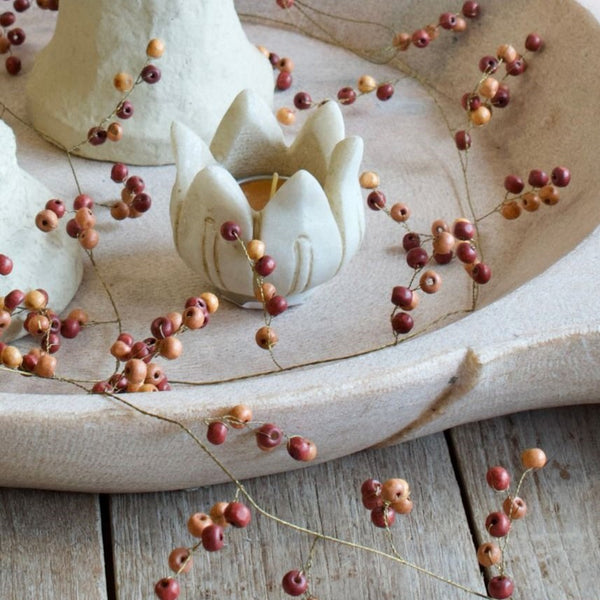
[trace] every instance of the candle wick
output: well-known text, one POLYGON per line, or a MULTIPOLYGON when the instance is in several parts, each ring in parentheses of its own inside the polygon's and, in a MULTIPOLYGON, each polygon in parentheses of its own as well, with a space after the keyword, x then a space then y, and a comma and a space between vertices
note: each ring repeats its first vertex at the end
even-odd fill
POLYGON ((274 172, 273 174, 270 191, 269 200, 272 198, 277 190, 277 187, 279 176, 277 172, 274 172))

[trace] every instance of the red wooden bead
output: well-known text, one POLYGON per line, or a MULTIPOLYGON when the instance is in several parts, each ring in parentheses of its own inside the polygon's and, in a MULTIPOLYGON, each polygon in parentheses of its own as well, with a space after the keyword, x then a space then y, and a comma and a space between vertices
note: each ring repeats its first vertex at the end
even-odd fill
POLYGON ((525 43, 525 48, 529 51, 535 52, 539 50, 543 44, 543 40, 538 34, 534 33, 530 33, 527 37, 525 43))
POLYGON ((226 221, 221 225, 220 229, 220 233, 223 238, 227 241, 234 241, 240 237, 241 237, 241 230, 240 226, 236 223, 232 221, 226 221))
POLYGON ((455 13, 447 12, 440 15, 439 20, 439 25, 443 28, 447 30, 452 30, 456 24, 457 17, 455 13))
POLYGON ((393 316, 392 321, 392 328, 394 332, 400 334, 404 334, 409 333, 412 329, 414 325, 414 320, 408 313, 404 312, 398 312, 393 316))
POLYGON ((223 444, 226 440, 228 432, 228 428, 223 422, 216 421, 209 424, 207 431, 207 439, 211 444, 215 445, 219 445, 223 444))
POLYGON ((497 491, 506 491, 510 486, 511 478, 509 473, 503 466, 495 466, 489 468, 486 474, 486 481, 491 488, 497 491))
POLYGON ((367 198, 367 204, 370 209, 376 211, 381 209, 385 206, 386 202, 386 197, 384 193, 378 190, 373 190, 375 191, 370 192, 367 198))
POLYGON ((111 179, 117 183, 121 183, 127 179, 128 175, 128 167, 123 163, 115 163, 111 169, 111 179))
POLYGON ((490 280, 491 276, 491 269, 487 264, 483 263, 477 263, 471 271, 471 276, 476 283, 481 284, 486 284, 490 280))
POLYGON ((134 106, 130 101, 126 100, 120 104, 116 114, 119 118, 124 120, 128 119, 133 116, 134 112, 134 106))
POLYGON ((0 275, 5 276, 9 275, 13 269, 13 261, 8 256, 4 254, 0 254, 0 275))
POLYGON ((467 18, 476 18, 480 13, 480 8, 479 3, 473 0, 469 0, 464 3, 462 9, 462 14, 467 18))
POLYGON ((272 423, 265 423, 255 431, 257 445, 261 450, 268 451, 280 445, 283 439, 283 433, 281 429, 272 423))
POLYGON ((291 570, 285 574, 282 580, 282 587, 285 593, 291 596, 299 596, 305 593, 308 588, 308 580, 304 572, 297 570, 291 570))
POLYGON ((350 87, 344 87, 338 91, 337 97, 341 104, 349 105, 355 102, 357 96, 355 90, 350 87))
POLYGON ((230 502, 224 512, 225 521, 231 525, 238 528, 244 528, 251 522, 251 510, 243 503, 233 501, 235 502, 230 502))
POLYGON ((371 512, 371 520, 373 524, 377 527, 381 528, 385 528, 390 526, 394 524, 395 518, 395 512, 392 508, 388 506, 383 505, 373 509, 371 512))
POLYGON ((265 255, 255 263, 254 268, 255 270, 260 276, 265 277, 271 274, 275 270, 276 266, 276 262, 270 255, 265 255))
POLYGON ((487 587, 490 597, 500 600, 504 600, 510 598, 514 590, 514 583, 508 576, 504 575, 491 577, 487 587))
POLYGON ((100 127, 92 127, 87 134, 87 139, 90 144, 96 146, 103 144, 107 138, 107 131, 100 127))
POLYGON ((304 110, 309 109, 312 105, 312 100, 310 95, 306 92, 298 92, 294 97, 294 106, 299 110, 304 110))
POLYGON ((552 170, 551 177, 552 182, 555 186, 560 187, 566 187, 569 183, 571 178, 571 174, 568 168, 560 166, 557 166, 552 170))
POLYGON ((140 74, 141 78, 148 84, 154 84, 161 80, 161 72, 159 68, 151 64, 147 64, 142 70, 140 74))
POLYGON ((387 101, 393 96, 394 92, 394 86, 390 83, 385 83, 378 86, 376 91, 376 95, 379 100, 383 101, 387 101))
POLYGON ((503 537, 507 535, 511 526, 511 522, 508 516, 503 512, 497 511, 489 514, 485 521, 485 527, 489 534, 495 537, 503 537))
POLYGON ((409 251, 413 248, 419 247, 421 242, 420 237, 417 233, 413 232, 409 232, 403 236, 402 244, 405 251, 409 251))
POLYGON ((64 202, 59 199, 51 199, 46 202, 45 208, 54 212, 58 218, 62 218, 66 212, 66 208, 64 202))
POLYGON ((202 532, 201 538, 203 547, 208 551, 212 552, 220 550, 224 545, 224 531, 222 526, 213 523, 213 524, 207 526, 202 532))
POLYGON ((169 577, 159 580, 155 585, 155 593, 157 597, 161 600, 175 600, 179 597, 180 593, 180 588, 179 584, 176 579, 169 577))
POLYGON ((284 91, 290 88, 292 84, 292 75, 287 71, 280 71, 276 79, 275 85, 276 89, 281 90, 279 91, 284 91))
POLYGON ((429 261, 429 256, 427 252, 424 248, 419 246, 411 249, 407 252, 406 259, 407 264, 412 268, 415 269, 423 268, 429 261))
POLYGON ((287 450, 289 455, 295 460, 306 462, 313 460, 316 456, 317 451, 314 443, 300 436, 291 436, 287 443, 287 450))
POLYGON ((469 149, 471 146, 471 142, 472 142, 470 134, 463 130, 459 130, 461 131, 457 131, 454 137, 456 146, 461 151, 469 149))
POLYGON ((288 304, 286 298, 280 295, 275 295, 266 302, 265 307, 268 313, 272 316, 276 316, 286 311, 288 307, 288 304))
POLYGON ((94 208, 94 201, 89 195, 85 194, 80 194, 73 200, 73 209, 76 211, 82 208, 87 208, 91 210, 94 208))
POLYGON ((430 35, 426 29, 419 29, 412 34, 411 39, 412 43, 418 48, 424 48, 429 45, 431 39, 430 35))

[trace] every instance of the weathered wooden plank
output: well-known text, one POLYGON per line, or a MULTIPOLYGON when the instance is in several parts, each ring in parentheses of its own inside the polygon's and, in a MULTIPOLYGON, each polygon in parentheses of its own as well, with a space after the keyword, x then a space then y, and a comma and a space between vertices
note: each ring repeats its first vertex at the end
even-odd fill
POLYGON ((41 600, 71 599, 106 600, 107 594, 102 543, 98 496, 69 494, 12 489, 0 489, 0 597, 4 600, 20 600, 26 598, 41 600))
POLYGON ((503 495, 496 495, 485 483, 485 472, 490 465, 501 464, 514 473, 520 473, 520 453, 522 449, 534 446, 543 448, 548 456, 548 466, 525 481, 520 494, 527 501, 528 513, 525 519, 513 523, 508 545, 508 572, 515 580, 515 599, 535 598, 554 600, 579 599, 595 597, 598 563, 600 559, 600 527, 597 516, 600 506, 600 440, 597 433, 600 428, 600 406, 588 406, 525 413, 457 428, 452 433, 467 493, 471 503, 477 534, 480 540, 490 539, 484 527, 485 515, 501 506, 503 495))
MULTIPOLYGON (((391 448, 367 451, 354 456, 298 471, 247 481, 247 488, 262 506, 275 512, 282 518, 341 537, 386 549, 385 532, 371 525, 368 512, 360 504, 358 490, 363 479, 401 477, 410 480, 415 507, 411 516, 398 517, 393 529, 398 551, 408 559, 447 577, 483 591, 483 585, 474 555, 473 543, 464 516, 460 495, 443 435, 437 435, 391 448)), ((193 540, 186 531, 186 520, 192 512, 208 510, 214 502, 233 499, 234 487, 229 484, 183 492, 136 495, 116 495, 111 497, 116 581, 119 599, 150 597, 153 583, 169 573, 165 560, 173 547, 191 545, 193 540)), ((301 567, 309 552, 311 539, 280 526, 254 513, 253 522, 247 530, 226 530, 227 547, 217 553, 199 552, 192 572, 182 577, 182 598, 285 598, 279 583, 287 570, 301 567)), ((311 572, 313 593, 319 598, 388 599, 404 596, 409 589, 411 597, 455 599, 465 598, 464 592, 404 567, 355 550, 320 542, 316 548, 311 572)))

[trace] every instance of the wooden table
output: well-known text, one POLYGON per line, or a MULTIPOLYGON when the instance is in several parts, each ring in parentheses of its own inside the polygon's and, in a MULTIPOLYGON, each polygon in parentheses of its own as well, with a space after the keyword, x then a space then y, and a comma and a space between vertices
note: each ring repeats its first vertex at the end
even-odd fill
MULTIPOLYGON (((600 405, 591 405, 524 413, 470 425, 389 448, 366 451, 350 457, 285 474, 247 481, 247 488, 263 506, 283 518, 347 539, 387 550, 385 531, 373 527, 356 494, 364 478, 403 477, 410 481, 415 505, 412 515, 398 518, 392 529, 397 550, 404 558, 484 594, 485 584, 475 558, 475 546, 488 537, 483 526, 485 516, 503 501, 484 483, 487 467, 499 463, 518 473, 520 449, 533 446, 544 447, 549 459, 546 468, 526 480, 522 493, 530 510, 525 520, 514 522, 509 543, 509 571, 516 583, 514 600, 561 600, 597 598, 597 566, 600 561, 600 528, 598 517, 600 490, 600 405)), ((215 501, 232 499, 232 484, 178 492, 130 495, 90 495, 14 489, 0 489, 0 599, 7 600, 30 598, 43 599, 127 600, 153 598, 153 582, 169 573, 165 562, 171 548, 193 544, 185 526, 190 513, 208 509, 215 501)), ((218 553, 199 552, 192 572, 182 578, 182 599, 226 599, 285 598, 279 583, 284 572, 302 565, 308 554, 312 540, 256 515, 248 530, 226 530, 227 547, 218 553)), ((467 598, 476 596, 403 566, 355 550, 321 542, 316 545, 312 570, 313 593, 320 599, 467 598)))

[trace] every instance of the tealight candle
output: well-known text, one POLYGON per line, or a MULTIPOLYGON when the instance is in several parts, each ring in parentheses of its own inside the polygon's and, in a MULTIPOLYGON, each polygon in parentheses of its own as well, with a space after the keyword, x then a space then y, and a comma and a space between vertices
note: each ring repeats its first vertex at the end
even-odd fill
POLYGON ((278 173, 274 173, 272 177, 264 176, 259 176, 239 181, 239 184, 251 208, 256 211, 261 211, 275 194, 287 179, 287 177, 281 177, 278 173))

